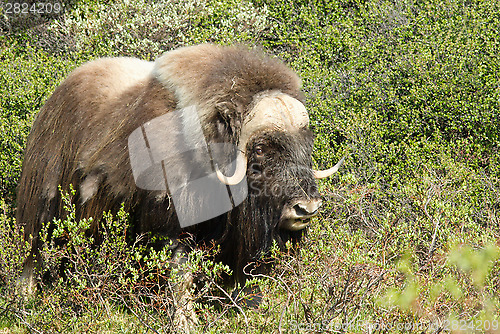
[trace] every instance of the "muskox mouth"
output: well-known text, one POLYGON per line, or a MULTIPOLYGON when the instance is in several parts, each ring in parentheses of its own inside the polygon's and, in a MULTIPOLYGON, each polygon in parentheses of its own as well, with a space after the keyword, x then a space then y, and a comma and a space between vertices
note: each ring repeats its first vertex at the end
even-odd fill
POLYGON ((309 198, 307 199, 300 199, 290 202, 283 208, 279 224, 278 226, 282 229, 293 231, 298 231, 303 229, 307 227, 310 222, 310 218, 318 214, 318 211, 322 203, 321 198, 309 198))
POLYGON ((279 224, 279 228, 284 229, 290 231, 299 231, 307 227, 310 223, 310 219, 302 220, 304 219, 283 219, 285 220, 281 220, 279 224))

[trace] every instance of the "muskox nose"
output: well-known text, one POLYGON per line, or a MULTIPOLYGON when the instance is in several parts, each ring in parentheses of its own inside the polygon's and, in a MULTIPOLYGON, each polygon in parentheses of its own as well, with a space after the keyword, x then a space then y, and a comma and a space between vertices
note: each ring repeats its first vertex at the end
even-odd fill
POLYGON ((280 221, 279 227, 285 229, 295 231, 300 230, 306 227, 310 222, 305 220, 314 216, 318 213, 318 210, 322 204, 321 198, 314 198, 312 199, 304 199, 296 200, 286 205, 283 209, 280 221))
POLYGON ((322 203, 321 199, 314 199, 312 200, 300 200, 296 202, 295 203, 292 208, 294 213, 296 217, 300 219, 304 219, 309 218, 317 214, 318 210, 322 204, 322 203))

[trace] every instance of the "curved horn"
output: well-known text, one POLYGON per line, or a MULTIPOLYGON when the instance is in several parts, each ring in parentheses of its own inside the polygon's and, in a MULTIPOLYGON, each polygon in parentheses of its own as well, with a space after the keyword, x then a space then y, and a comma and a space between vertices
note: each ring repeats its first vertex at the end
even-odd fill
POLYGON ((218 166, 215 166, 217 176, 219 180, 223 183, 227 185, 237 185, 242 181, 246 174, 247 165, 247 161, 245 156, 243 152, 239 151, 237 156, 236 163, 236 169, 233 176, 227 177, 219 170, 218 166))
POLYGON ((326 170, 317 171, 319 170, 313 170, 314 176, 317 179, 321 179, 329 177, 335 173, 340 168, 343 163, 345 159, 345 157, 343 157, 336 165, 326 170))

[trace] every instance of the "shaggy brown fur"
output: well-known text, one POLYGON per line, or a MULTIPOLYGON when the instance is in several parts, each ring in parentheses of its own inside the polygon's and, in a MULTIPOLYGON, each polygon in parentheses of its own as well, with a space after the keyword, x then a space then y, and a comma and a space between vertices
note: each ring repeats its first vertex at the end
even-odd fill
MULTIPOLYGON (((170 51, 153 63, 127 58, 106 58, 90 62, 73 71, 48 100, 36 118, 28 140, 18 192, 17 222, 25 227, 26 240, 33 236, 33 255, 36 256, 39 245, 37 237, 43 223, 64 215, 58 185, 66 191, 71 183, 76 188, 77 219, 100 216, 104 210, 116 211, 123 202, 132 215, 135 233, 154 232, 176 239, 181 231, 167 191, 144 191, 136 188, 130 166, 127 144, 129 134, 145 122, 181 107, 196 104, 207 141, 238 143, 242 122, 255 95, 261 92, 278 90, 302 101, 299 78, 280 61, 240 47, 220 47, 208 44, 170 51)), ((270 245, 271 238, 276 237, 276 223, 285 198, 275 202, 263 196, 248 200, 238 209, 208 222, 194 226, 189 229, 196 237, 196 243, 218 242, 228 249, 222 250, 222 257, 241 275, 242 266, 254 259, 270 245), (256 212, 255 205, 260 207, 256 212)), ((302 146, 300 157, 281 162, 295 165, 302 164, 306 178, 312 179, 310 158, 312 146, 312 136, 308 133, 290 137, 295 146, 302 146)), ((33 262, 31 257, 25 265, 25 275, 32 276, 33 262)), ((307 195, 317 196, 315 182, 313 186, 307 195)), ((98 227, 93 225, 94 234, 98 227)))

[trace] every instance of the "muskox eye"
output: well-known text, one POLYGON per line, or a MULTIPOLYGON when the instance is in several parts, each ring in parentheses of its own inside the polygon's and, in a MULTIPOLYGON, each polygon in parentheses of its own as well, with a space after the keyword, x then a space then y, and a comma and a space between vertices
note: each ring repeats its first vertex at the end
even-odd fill
POLYGON ((263 150, 261 146, 257 146, 255 149, 255 154, 259 157, 263 156, 264 154, 263 150))

